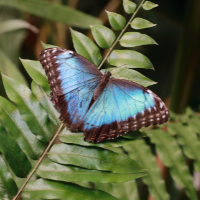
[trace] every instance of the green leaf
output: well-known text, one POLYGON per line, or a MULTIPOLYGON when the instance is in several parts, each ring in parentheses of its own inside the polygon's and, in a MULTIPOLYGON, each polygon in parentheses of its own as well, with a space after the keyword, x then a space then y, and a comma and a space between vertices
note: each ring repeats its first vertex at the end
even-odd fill
POLYGON ((95 65, 98 66, 98 64, 102 61, 102 57, 99 49, 92 41, 92 40, 83 34, 73 30, 74 29, 70 29, 71 31, 73 42, 76 52, 84 57, 90 61, 95 65))
POLYGON ((34 81, 38 84, 42 86, 45 92, 49 94, 50 92, 50 87, 49 85, 47 75, 46 77, 45 71, 39 61, 36 61, 24 59, 20 59, 23 65, 27 72, 34 81))
POLYGON ((109 172, 106 172, 94 170, 90 170, 77 167, 61 165, 53 162, 47 159, 42 162, 37 171, 37 174, 41 177, 47 179, 60 181, 71 182, 79 181, 82 182, 88 182, 86 181, 93 182, 99 182, 103 183, 112 182, 119 183, 124 182, 138 178, 147 175, 143 173, 130 174, 126 174, 122 173, 123 174, 117 174, 109 172))
POLYGON ((54 48, 61 48, 59 47, 54 45, 48 44, 46 44, 42 42, 41 43, 43 47, 43 49, 54 48))
POLYGON ((114 50, 111 54, 108 59, 109 64, 113 65, 114 66, 120 67, 124 66, 128 68, 141 68, 150 69, 154 69, 152 64, 148 58, 142 54, 138 52, 130 50, 114 50))
POLYGON ((36 99, 29 88, 22 84, 16 81, 11 78, 4 75, 2 75, 5 89, 8 96, 13 102, 15 102, 22 117, 26 122, 30 129, 38 138, 39 139, 45 142, 49 141, 53 134, 53 128, 51 124, 49 122, 48 116, 46 112, 36 99))
POLYGON ((155 82, 144 76, 140 73, 134 70, 125 68, 126 67, 122 67, 118 68, 114 68, 111 72, 112 76, 115 78, 119 79, 123 79, 131 81, 139 84, 145 87, 146 87, 156 84, 155 82))
POLYGON ((94 184, 96 189, 99 189, 103 191, 107 192, 116 197, 120 199, 121 200, 139 200, 139 196, 137 188, 137 185, 135 180, 134 180, 119 184, 113 183, 96 183, 94 184))
POLYGON ((123 0, 123 6, 126 13, 130 14, 134 13, 135 10, 137 6, 135 3, 128 0, 123 0))
POLYGON ((0 124, 0 152, 2 152, 7 162, 12 170, 15 174, 17 176, 21 178, 23 178, 27 176, 31 168, 31 164, 28 159, 26 155, 20 148, 16 141, 7 133, 4 127, 0 124))
POLYGON ((106 11, 108 16, 109 21, 111 26, 114 30, 119 31, 123 29, 126 23, 126 19, 121 15, 113 12, 106 11))
POLYGON ((154 2, 147 1, 142 5, 144 6, 142 6, 144 10, 150 10, 156 7, 158 7, 158 4, 152 3, 154 2))
POLYGON ((7 199, 11 200, 13 196, 14 197, 17 194, 18 190, 17 186, 12 177, 11 174, 8 169, 6 164, 1 155, 0 156, 0 199, 4 200, 3 199, 7 200, 7 199))
POLYGON ((34 32, 34 33, 38 33, 39 31, 36 27, 27 22, 23 20, 17 19, 10 19, 12 20, 7 20, 3 22, 0 23, 0 34, 8 32, 13 31, 20 29, 28 29, 34 32))
POLYGON ((190 118, 187 120, 188 124, 193 130, 195 133, 200 133, 200 122, 199 124, 200 119, 196 117, 191 117, 193 118, 190 118))
POLYGON ((108 150, 104 150, 99 148, 91 147, 83 147, 75 145, 59 144, 57 144, 53 146, 48 154, 48 157, 55 162, 57 162, 61 164, 67 164, 74 165, 85 168, 106 171, 110 171, 114 173, 140 173, 144 171, 144 169, 133 160, 124 155, 122 155, 112 152, 108 150))
POLYGON ((156 149, 160 158, 164 164, 165 165, 170 168, 170 172, 175 182, 180 186, 185 188, 186 189, 186 193, 190 199, 196 200, 198 199, 196 193, 195 189, 193 185, 193 181, 187 166, 185 163, 184 158, 178 145, 176 139, 171 136, 166 132, 163 132, 163 131, 159 129, 155 130, 155 129, 151 131, 148 131, 148 135, 151 139, 152 142, 156 144, 156 149))
POLYGON ((1 59, 0 65, 0 69, 1 73, 2 73, 17 80, 17 81, 21 81, 23 84, 28 85, 28 84, 24 77, 19 70, 17 66, 13 64, 13 63, 7 55, 0 49, 0 61, 1 59))
POLYGON ((200 172, 200 155, 197 149, 200 149, 200 141, 199 141, 197 136, 192 128, 192 127, 186 125, 182 125, 182 124, 178 122, 179 123, 173 123, 174 126, 172 127, 171 125, 172 130, 178 135, 178 141, 183 147, 184 152, 187 157, 191 159, 194 159, 196 163, 195 165, 195 169, 199 174, 200 172))
POLYGON ((54 105, 50 99, 44 91, 41 86, 40 86, 35 82, 33 80, 31 85, 32 91, 36 98, 41 104, 45 109, 48 114, 48 115, 50 119, 54 125, 59 125, 61 123, 59 119, 59 115, 60 115, 58 111, 55 109, 54 105))
POLYGON ((0 116, 1 120, 9 133, 15 140, 19 145, 22 150, 31 158, 35 160, 40 158, 42 154, 44 149, 43 145, 30 130, 22 118, 19 112, 15 106, 11 103, 2 97, 0 97, 0 116))
POLYGON ((152 38, 145 34, 143 34, 136 32, 128 32, 124 34, 120 40, 120 45, 124 47, 133 47, 140 46, 144 45, 157 44, 152 38))
POLYGON ((27 1, 21 0, 0 0, 0 5, 7 6, 17 9, 18 9, 27 13, 30 13, 35 15, 46 19, 51 20, 78 27, 83 28, 88 28, 92 24, 102 24, 101 20, 97 18, 79 11, 71 8, 65 5, 61 5, 61 4, 38 0, 25 0, 27 1))
POLYGON ((153 27, 157 25, 155 24, 154 24, 147 20, 140 18, 136 18, 132 21, 131 26, 133 29, 138 29, 136 30, 140 29, 143 29, 153 27))
POLYGON ((97 43, 101 48, 105 49, 110 48, 114 41, 115 41, 116 37, 116 36, 111 29, 108 28, 104 26, 100 25, 96 25, 92 26, 91 30, 94 38, 97 43))
POLYGON ((27 198, 34 199, 34 198, 51 199, 65 199, 72 200, 70 199, 77 200, 82 200, 80 199, 87 200, 116 200, 118 199, 100 190, 93 189, 87 188, 82 187, 76 184, 70 183, 57 182, 48 180, 40 179, 37 180, 32 182, 28 183, 23 192, 23 196, 27 198))
POLYGON ((69 143, 76 144, 84 146, 95 146, 104 148, 109 147, 118 147, 126 145, 131 143, 135 141, 132 139, 137 139, 135 138, 128 139, 121 137, 120 137, 116 139, 113 141, 105 141, 101 143, 90 143, 86 142, 82 139, 84 139, 83 133, 73 133, 68 130, 64 129, 60 135, 59 134, 59 138, 62 142, 67 143, 69 143))
POLYGON ((130 158, 135 159, 143 166, 148 169, 148 175, 142 178, 143 182, 148 185, 148 190, 155 200, 168 200, 170 199, 168 194, 166 190, 164 180, 162 179, 160 170, 157 165, 155 157, 152 155, 151 150, 149 146, 145 144, 144 140, 138 140, 132 145, 128 145, 123 148, 129 153, 130 158))

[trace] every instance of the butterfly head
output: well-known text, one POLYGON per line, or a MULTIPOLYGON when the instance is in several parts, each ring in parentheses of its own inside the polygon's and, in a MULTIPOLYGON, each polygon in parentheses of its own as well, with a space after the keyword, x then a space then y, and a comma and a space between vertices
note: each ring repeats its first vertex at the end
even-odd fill
POLYGON ((112 75, 111 72, 105 70, 104 72, 104 76, 108 77, 109 79, 112 75))

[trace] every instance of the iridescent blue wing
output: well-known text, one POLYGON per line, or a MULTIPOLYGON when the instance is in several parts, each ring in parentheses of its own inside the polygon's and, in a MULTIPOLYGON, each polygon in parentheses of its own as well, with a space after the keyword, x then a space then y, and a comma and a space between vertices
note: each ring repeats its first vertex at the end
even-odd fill
POLYGON ((79 124, 82 120, 89 108, 93 95, 95 89, 99 83, 102 76, 101 72, 89 61, 75 52, 59 48, 48 48, 50 49, 43 50, 40 54, 40 61, 42 65, 45 70, 51 88, 51 92, 52 100, 57 108, 61 114, 60 119, 67 124, 68 127, 73 131, 78 130, 79 124))
POLYGON ((82 126, 83 131, 84 129, 85 140, 87 141, 98 142, 104 139, 113 139, 126 132, 140 129, 140 128, 164 123, 168 121, 169 117, 169 112, 165 105, 160 98, 156 96, 153 92, 142 86, 130 81, 118 79, 111 78, 108 83, 101 95, 98 99, 92 106, 87 113, 85 117, 82 126))

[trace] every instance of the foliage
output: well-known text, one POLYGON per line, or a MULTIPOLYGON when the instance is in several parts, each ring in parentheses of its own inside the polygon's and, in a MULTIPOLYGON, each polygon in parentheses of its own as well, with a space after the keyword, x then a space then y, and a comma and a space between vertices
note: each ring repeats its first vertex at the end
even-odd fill
MULTIPOLYGON (((59 136, 61 142, 54 145, 43 159, 42 154, 49 141, 53 142, 52 135, 57 131, 60 124, 58 119, 59 115, 49 98, 50 89, 43 68, 38 61, 27 60, 21 59, 22 64, 32 79, 31 89, 22 83, 4 75, 2 76, 5 90, 12 103, 0 96, 0 116, 1 120, 0 131, 0 176, 0 198, 10 199, 16 195, 17 191, 25 180, 20 178, 30 177, 31 170, 36 164, 41 162, 35 173, 24 189, 22 194, 25 199, 117 199, 125 200, 132 199, 139 199, 135 179, 142 177, 143 182, 148 186, 149 192, 155 200, 166 199, 170 198, 156 162, 157 156, 161 159, 165 166, 169 167, 171 176, 176 184, 185 189, 188 197, 195 200, 197 196, 188 167, 185 162, 184 157, 194 160, 195 171, 200 172, 200 158, 197 152, 200 145, 198 136, 200 128, 198 122, 200 118, 197 114, 188 111, 180 116, 174 115, 166 127, 157 127, 157 129, 145 129, 141 132, 132 132, 115 140, 96 144, 84 142, 82 133, 72 133, 65 128, 59 136), (145 132, 155 146, 155 156, 151 150, 151 146, 140 139, 146 136, 145 132)), ((153 69, 153 65, 147 57, 134 50, 113 50, 117 42, 124 47, 133 47, 157 43, 153 39, 146 35, 135 32, 124 33, 129 25, 136 30, 153 27, 153 23, 141 18, 134 18, 136 13, 142 6, 144 10, 150 10, 158 5, 151 2, 143 0, 136 10, 136 3, 124 0, 123 4, 125 12, 133 15, 126 26, 126 19, 121 15, 111 12, 107 12, 111 27, 116 31, 121 31, 117 39, 114 31, 102 25, 93 25, 91 29, 97 45, 90 39, 81 33, 71 29, 74 46, 77 52, 87 58, 95 65, 101 68, 108 57, 108 63, 114 67, 108 69, 114 77, 126 79, 136 82, 144 86, 149 86, 156 83, 149 79, 132 68, 153 69), (98 46, 105 49, 110 48, 106 57, 103 60, 98 46)), ((31 7, 33 0, 29 0, 22 6, 21 0, 14 1, 10 0, 1 2, 0 4, 10 6, 27 11, 34 14, 41 15, 41 10, 36 11, 35 6, 47 5, 47 9, 43 16, 49 19, 63 22, 63 17, 62 12, 74 16, 73 20, 64 22, 70 24, 81 27, 86 27, 93 20, 97 23, 94 19, 77 12, 51 3, 39 1, 31 7), (48 15, 55 8, 60 15, 48 15), (77 15, 84 20, 77 22, 76 17, 77 15)), ((43 44, 44 48, 52 47, 51 45, 43 44)))

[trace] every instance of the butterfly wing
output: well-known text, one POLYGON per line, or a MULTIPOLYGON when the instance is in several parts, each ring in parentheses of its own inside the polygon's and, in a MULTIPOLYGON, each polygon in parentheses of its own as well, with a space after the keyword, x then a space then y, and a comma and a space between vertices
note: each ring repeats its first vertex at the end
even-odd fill
POLYGON ((92 99, 94 91, 98 84, 102 76, 101 72, 89 61, 75 52, 59 48, 48 48, 50 49, 43 50, 40 54, 40 61, 42 65, 45 70, 51 89, 51 93, 52 99, 51 99, 54 103, 56 108, 61 112, 60 119, 66 123, 69 128, 73 131, 78 130, 79 122, 82 120, 88 109, 92 99))
POLYGON ((113 139, 126 132, 140 129, 140 128, 164 123, 168 121, 169 117, 169 112, 165 105, 160 98, 156 96, 153 92, 144 87, 133 82, 121 79, 117 79, 111 78, 98 100, 94 103, 86 115, 82 127, 84 131, 85 139, 87 141, 98 142, 104 139, 113 139))

